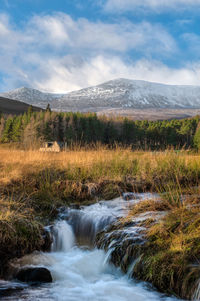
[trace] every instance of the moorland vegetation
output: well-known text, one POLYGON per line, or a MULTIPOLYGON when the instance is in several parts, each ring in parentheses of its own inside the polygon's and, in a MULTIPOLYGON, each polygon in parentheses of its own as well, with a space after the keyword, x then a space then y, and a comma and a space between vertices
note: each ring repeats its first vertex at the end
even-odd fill
POLYGON ((141 202, 138 206, 131 208, 127 219, 142 212, 157 210, 162 210, 167 212, 165 216, 156 223, 149 223, 146 235, 148 242, 137 250, 141 255, 142 261, 135 266, 135 277, 151 282, 161 291, 173 293, 180 297, 191 299, 199 284, 200 218, 199 182, 200 178, 200 156, 198 152, 200 137, 199 116, 189 119, 151 122, 147 121, 132 121, 127 119, 117 118, 98 117, 94 114, 42 112, 37 113, 32 112, 31 107, 27 113, 19 116, 1 116, 0 127, 0 232, 1 277, 5 274, 9 259, 21 256, 34 250, 47 250, 44 232, 44 226, 51 222, 57 217, 58 209, 63 206, 90 204, 101 199, 111 199, 119 196, 126 192, 144 192, 149 191, 159 193, 161 200, 159 204, 152 201, 141 202), (67 151, 58 153, 42 153, 37 150, 41 142, 57 140, 67 142, 68 147, 67 151))

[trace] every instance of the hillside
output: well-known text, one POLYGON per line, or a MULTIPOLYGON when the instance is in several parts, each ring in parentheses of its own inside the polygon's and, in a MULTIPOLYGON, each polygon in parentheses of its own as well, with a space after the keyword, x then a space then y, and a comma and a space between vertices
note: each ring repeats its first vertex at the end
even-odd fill
POLYGON ((55 99, 56 99, 62 95, 57 94, 45 93, 38 90, 24 87, 23 87, 5 93, 1 93, 0 96, 5 97, 11 99, 22 101, 29 104, 45 108, 50 101, 50 103, 55 99))
POLYGON ((6 93, 0 94, 1 96, 26 102, 26 103, 46 108, 47 103, 50 103, 53 110, 68 111, 77 111, 86 112, 90 111, 94 112, 98 112, 115 109, 121 110, 146 109, 193 109, 200 109, 200 86, 174 86, 135 80, 123 79, 116 79, 99 85, 71 92, 63 95, 59 94, 45 93, 34 89, 26 88, 17 89, 6 93))
POLYGON ((122 79, 116 79, 118 80, 113 80, 100 85, 72 92, 65 95, 58 99, 53 101, 52 106, 58 109, 67 109, 84 111, 88 110, 93 111, 100 111, 103 109, 119 108, 117 109, 156 109, 169 108, 173 109, 178 108, 200 108, 200 87, 192 86, 173 86, 141 81, 122 79))
MULTIPOLYGON (((2 97, 0 97, 0 112, 6 114, 13 114, 17 115, 22 114, 27 111, 30 106, 29 104, 19 101, 6 98, 2 97)), ((34 106, 33 107, 33 111, 38 111, 43 110, 41 108, 34 106)))

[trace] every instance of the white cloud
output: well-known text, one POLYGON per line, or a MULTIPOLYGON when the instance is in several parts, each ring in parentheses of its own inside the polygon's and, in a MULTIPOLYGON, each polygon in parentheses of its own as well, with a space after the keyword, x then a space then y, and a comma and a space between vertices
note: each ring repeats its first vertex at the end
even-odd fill
POLYGON ((107 0, 104 7, 106 11, 112 12, 117 11, 121 12, 130 10, 131 9, 135 9, 150 10, 148 9, 154 10, 158 12, 167 9, 176 9, 180 10, 192 7, 200 7, 200 0, 107 0))
POLYGON ((126 20, 119 23, 114 23, 92 22, 82 18, 75 20, 68 15, 61 13, 59 14, 44 16, 35 16, 28 21, 22 29, 12 25, 7 15, 0 15, 0 71, 4 76, 4 81, 1 85, 1 90, 6 90, 15 88, 24 85, 30 86, 44 91, 59 92, 65 92, 97 84, 109 80, 120 77, 153 81, 174 84, 199 84, 200 68, 198 64, 181 69, 171 69, 157 61, 152 60, 156 57, 161 58, 180 53, 173 37, 159 24, 151 24, 147 22, 143 22, 135 24, 126 20), (127 61, 129 51, 137 53, 139 58, 134 61, 127 61))
POLYGON ((60 59, 49 59, 45 64, 45 66, 41 65, 41 70, 45 70, 45 75, 43 72, 38 78, 38 70, 35 72, 30 72, 28 83, 39 90, 55 92, 65 92, 99 84, 112 79, 121 78, 125 78, 157 82, 166 84, 189 85, 199 85, 200 71, 200 63, 186 66, 185 68, 177 69, 170 68, 163 64, 156 61, 140 60, 135 62, 129 63, 124 62, 119 56, 98 56, 82 61, 77 59, 76 57, 67 56, 60 59))
POLYGON ((36 16, 31 19, 24 34, 31 39, 34 44, 36 40, 39 47, 49 46, 53 48, 67 49, 68 51, 72 49, 76 52, 81 50, 98 51, 106 51, 125 52, 134 49, 142 51, 145 46, 145 51, 152 51, 150 45, 154 45, 157 44, 158 51, 167 52, 172 51, 176 48, 176 44, 174 40, 171 36, 161 25, 157 24, 154 25, 147 22, 143 22, 136 24, 126 21, 115 23, 91 22, 84 18, 81 18, 75 21, 68 15, 61 13, 50 16, 36 16))

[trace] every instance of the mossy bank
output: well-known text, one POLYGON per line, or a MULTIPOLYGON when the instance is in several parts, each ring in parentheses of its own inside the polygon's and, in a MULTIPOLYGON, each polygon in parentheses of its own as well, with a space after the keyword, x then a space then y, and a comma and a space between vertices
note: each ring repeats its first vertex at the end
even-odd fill
POLYGON ((197 198, 190 196, 183 202, 173 204, 165 200, 159 201, 144 201, 137 205, 131 210, 128 217, 117 222, 117 224, 98 234, 96 240, 97 246, 106 250, 111 250, 110 261, 134 278, 152 283, 158 290, 167 294, 172 294, 183 299, 190 300, 197 300, 195 294, 197 291, 200 281, 200 267, 199 263, 200 249, 200 209, 197 198), (144 218, 146 213, 147 215, 146 219, 144 218), (130 235, 134 231, 134 235, 130 235))

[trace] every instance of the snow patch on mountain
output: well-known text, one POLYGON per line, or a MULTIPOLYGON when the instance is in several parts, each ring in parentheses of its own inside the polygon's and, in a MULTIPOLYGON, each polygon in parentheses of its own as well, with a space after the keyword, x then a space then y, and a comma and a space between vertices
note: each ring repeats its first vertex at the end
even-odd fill
POLYGON ((35 89, 23 87, 4 93, 0 94, 0 96, 11 99, 18 100, 24 102, 25 102, 31 105, 35 105, 44 108, 46 107, 49 102, 50 104, 53 100, 57 99, 63 95, 61 94, 45 93, 35 89))
POLYGON ((49 93, 44 93, 34 89, 22 88, 2 94, 2 96, 22 101, 45 108, 48 102, 54 110, 71 111, 99 111, 105 109, 117 108, 144 109, 152 108, 156 109, 163 108, 200 108, 200 86, 179 86, 167 85, 143 81, 124 79, 120 79, 112 80, 102 84, 61 95, 49 93))
POLYGON ((147 108, 200 108, 200 87, 196 86, 178 86, 166 85, 142 81, 123 79, 116 79, 97 86, 84 89, 66 94, 57 100, 57 106, 61 109, 69 107, 73 109, 77 108, 81 109, 88 108, 102 107, 107 108, 132 108, 136 109, 147 108))

